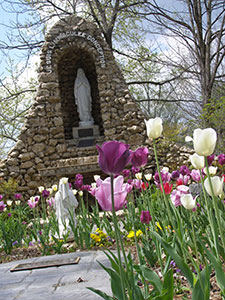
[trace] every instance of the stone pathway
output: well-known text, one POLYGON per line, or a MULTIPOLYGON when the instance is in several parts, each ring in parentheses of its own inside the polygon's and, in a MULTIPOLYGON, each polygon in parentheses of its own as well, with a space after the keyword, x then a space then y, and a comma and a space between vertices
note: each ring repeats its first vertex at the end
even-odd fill
POLYGON ((111 295, 110 282, 108 274, 101 268, 97 261, 99 261, 106 266, 110 266, 107 256, 101 251, 89 251, 85 252, 78 252, 67 254, 56 255, 40 257, 19 261, 15 261, 8 263, 0 264, 0 300, 15 300, 19 299, 24 300, 93 300, 103 299, 101 297, 89 290, 85 287, 92 287, 98 289, 111 295), (10 269, 20 263, 37 262, 41 262, 59 259, 75 258, 79 255, 80 259, 78 264, 29 270, 10 272, 10 269))

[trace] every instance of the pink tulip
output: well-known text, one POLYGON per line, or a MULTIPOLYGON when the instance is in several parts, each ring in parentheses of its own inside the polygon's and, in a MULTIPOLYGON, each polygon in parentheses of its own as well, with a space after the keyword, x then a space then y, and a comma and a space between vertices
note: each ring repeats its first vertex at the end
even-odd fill
POLYGON ((192 179, 197 182, 199 182, 201 179, 200 175, 200 171, 198 170, 192 170, 190 176, 191 174, 192 179))
MULTIPOLYGON (((97 183, 98 185, 95 191, 95 196, 99 204, 104 211, 112 211, 111 189, 111 187, 110 176, 103 181, 97 183)), ((126 203, 126 197, 129 190, 129 186, 128 184, 124 184, 124 180, 123 176, 119 176, 114 179, 114 199, 115 209, 116 211, 122 208, 126 203)))
POLYGON ((131 153, 132 153, 129 149, 129 145, 116 141, 111 141, 103 143, 102 148, 98 145, 96 145, 97 149, 99 153, 99 163, 100 167, 105 174, 112 175, 110 174, 116 175, 120 174, 129 163, 131 159, 131 153))
POLYGON ((144 166, 146 165, 148 160, 148 156, 149 152, 147 147, 141 147, 137 149, 135 150, 137 151, 132 152, 132 156, 131 160, 132 166, 138 168, 142 166, 144 166))
POLYGON ((152 218, 149 211, 143 211, 142 209, 140 219, 142 223, 149 224, 149 223, 152 219, 152 218))

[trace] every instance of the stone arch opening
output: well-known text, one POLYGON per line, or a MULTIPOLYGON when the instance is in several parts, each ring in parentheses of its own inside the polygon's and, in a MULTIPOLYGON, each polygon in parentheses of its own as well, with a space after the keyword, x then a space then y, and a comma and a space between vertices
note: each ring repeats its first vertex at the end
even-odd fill
POLYGON ((90 54, 82 49, 68 48, 70 49, 65 50, 59 61, 58 65, 59 85, 61 101, 61 108, 63 120, 65 139, 69 140, 73 139, 72 128, 75 127, 79 127, 79 116, 75 102, 74 95, 74 84, 76 77, 78 68, 82 68, 84 71, 89 82, 91 87, 92 105, 92 115, 94 120, 94 124, 99 126, 100 135, 103 135, 103 124, 101 114, 99 95, 96 70, 94 61, 90 54))

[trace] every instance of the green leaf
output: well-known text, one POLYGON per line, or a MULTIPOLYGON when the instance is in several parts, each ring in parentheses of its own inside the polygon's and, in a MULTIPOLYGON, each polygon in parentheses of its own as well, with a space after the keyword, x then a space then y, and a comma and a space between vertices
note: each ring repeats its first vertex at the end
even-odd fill
POLYGON ((217 282, 219 286, 223 293, 225 293, 225 274, 222 268, 222 264, 221 261, 216 258, 205 246, 205 245, 202 244, 202 246, 204 249, 208 258, 210 261, 214 269, 215 269, 217 282))
POLYGON ((183 260, 177 253, 175 249, 173 248, 164 240, 155 232, 154 232, 150 231, 163 246, 168 253, 175 262, 178 267, 179 268, 181 269, 184 276, 185 276, 189 283, 191 287, 192 289, 193 287, 193 274, 191 270, 190 270, 188 266, 183 260))
POLYGON ((200 277, 197 281, 192 291, 192 300, 197 300, 201 299, 204 300, 208 300, 210 296, 210 272, 208 267, 206 265, 206 267, 202 272, 201 270, 200 277))
POLYGON ((116 299, 112 297, 101 291, 100 290, 89 287, 86 288, 92 291, 102 297, 103 299, 108 300, 112 300, 116 299))
POLYGON ((173 300, 174 287, 174 283, 173 272, 171 268, 170 270, 168 270, 164 278, 163 289, 163 291, 167 291, 168 293, 164 296, 163 296, 162 300, 173 300))
POLYGON ((119 274, 116 273, 113 269, 105 267, 105 266, 98 261, 98 262, 103 269, 110 275, 111 282, 111 286, 112 292, 115 297, 119 299, 124 299, 123 295, 124 293, 123 289, 122 288, 121 282, 122 278, 120 278, 119 274))
POLYGON ((161 293, 163 287, 160 279, 156 272, 153 271, 147 267, 143 265, 139 266, 134 266, 134 267, 137 271, 141 272, 141 273, 145 280, 149 281, 156 289, 159 292, 157 293, 161 293))

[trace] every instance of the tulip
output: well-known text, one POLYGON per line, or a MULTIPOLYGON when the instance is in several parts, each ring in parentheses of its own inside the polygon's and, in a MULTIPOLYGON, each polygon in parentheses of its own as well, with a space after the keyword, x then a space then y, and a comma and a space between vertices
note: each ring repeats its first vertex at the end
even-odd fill
POLYGON ((3 197, 0 193, 0 202, 3 198, 3 197))
POLYGON ((99 165, 103 172, 109 175, 113 174, 114 175, 119 175, 129 163, 131 159, 131 152, 129 149, 129 145, 116 141, 111 141, 103 143, 102 148, 98 145, 96 145, 99 155, 99 165))
POLYGON ((190 170, 189 169, 186 165, 183 165, 181 166, 179 171, 181 175, 186 176, 184 175, 189 175, 190 174, 190 170))
POLYGON ((39 186, 38 189, 41 194, 45 188, 43 187, 45 186, 39 186))
POLYGON ((214 151, 216 145, 217 137, 216 131, 214 129, 210 128, 203 129, 203 130, 198 128, 194 130, 193 139, 190 137, 186 137, 185 141, 193 141, 195 151, 198 155, 203 156, 207 156, 211 155, 214 151))
POLYGON ((37 197, 32 197, 28 200, 28 204, 30 208, 35 208, 38 203, 39 197, 37 201, 37 197))
POLYGON ((21 202, 20 200, 16 200, 15 202, 16 206, 19 206, 21 202))
POLYGON ((16 193, 14 196, 16 200, 20 200, 22 196, 22 194, 20 193, 16 193))
POLYGON ((50 194, 51 193, 47 190, 45 188, 42 192, 42 195, 44 198, 48 198, 50 194))
MULTIPOLYGON (((96 188, 95 195, 95 196, 99 204, 104 211, 112 211, 111 187, 110 177, 109 177, 100 183, 100 185, 96 188)), ((129 188, 128 184, 124 184, 124 180, 123 176, 119 175, 121 176, 116 177, 113 182, 114 190, 114 197, 115 211, 116 211, 122 208, 126 203, 126 199, 129 188)))
POLYGON ((199 170, 203 168, 204 168, 205 164, 204 160, 204 156, 199 156, 199 155, 195 153, 196 154, 191 155, 190 158, 191 163, 194 168, 199 170))
POLYGON ((144 176, 147 181, 150 181, 152 178, 152 174, 145 174, 144 176))
POLYGON ((205 182, 204 180, 204 186, 208 194, 212 197, 214 192, 215 197, 216 196, 220 196, 221 197, 223 193, 223 178, 217 177, 219 176, 215 176, 210 178, 211 180, 213 190, 213 194, 210 187, 209 178, 206 178, 205 182))
POLYGON ((178 178, 180 174, 181 173, 177 170, 173 171, 171 175, 171 179, 174 180, 178 179, 178 178))
POLYGON ((140 147, 142 148, 138 148, 136 151, 132 152, 132 156, 131 160, 132 166, 136 167, 137 168, 143 166, 145 166, 146 165, 148 160, 148 156, 149 152, 147 147, 140 147))
POLYGON ((222 154, 218 155, 218 161, 220 165, 225 165, 225 154, 222 154))
POLYGON ((6 206, 3 201, 0 201, 0 211, 4 211, 6 206))
MULTIPOLYGON (((215 175, 217 171, 217 167, 211 166, 209 167, 208 168, 209 173, 212 177, 213 176, 215 175)), ((205 175, 206 173, 207 175, 207 171, 205 167, 203 171, 205 175)))
POLYGON ((199 182, 201 179, 200 175, 200 171, 198 170, 192 170, 190 176, 191 174, 192 179, 197 182, 199 182))
POLYGON ((83 191, 81 189, 78 193, 81 198, 83 195, 83 191))
POLYGON ((152 218, 149 211, 144 211, 142 210, 141 212, 140 221, 145 224, 149 224, 149 223, 152 219, 152 218))
POLYGON ((214 154, 207 156, 208 167, 209 166, 210 166, 214 160, 215 156, 214 154))
POLYGON ((148 138, 156 139, 157 138, 161 135, 163 128, 162 123, 162 119, 158 117, 154 119, 150 119, 147 121, 145 120, 146 127, 147 131, 147 134, 148 138))
POLYGON ((13 201, 11 200, 7 200, 7 202, 6 202, 8 206, 12 206, 13 201))
POLYGON ((135 174, 135 178, 139 180, 142 180, 142 173, 140 172, 135 174))
POLYGON ((192 196, 191 194, 182 194, 180 200, 181 200, 181 204, 187 209, 193 209, 195 207, 195 203, 196 201, 192 196))
MULTIPOLYGON (((163 184, 164 189, 165 193, 166 194, 170 194, 172 190, 173 186, 173 184, 170 184, 167 182, 163 184)), ((160 189, 162 192, 162 187, 160 184, 160 189)))
POLYGON ((58 186, 56 184, 52 186, 52 189, 55 193, 58 189, 58 186))
POLYGON ((122 174, 123 176, 128 178, 130 174, 130 170, 128 169, 124 169, 122 172, 122 174))

